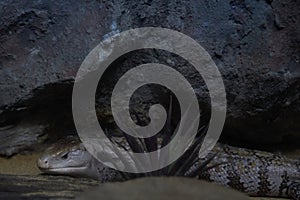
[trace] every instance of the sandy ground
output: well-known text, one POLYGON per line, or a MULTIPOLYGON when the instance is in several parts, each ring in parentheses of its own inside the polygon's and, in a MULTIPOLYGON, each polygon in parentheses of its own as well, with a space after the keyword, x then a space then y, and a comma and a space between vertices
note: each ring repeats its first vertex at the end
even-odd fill
POLYGON ((40 172, 36 164, 36 161, 40 154, 38 153, 30 153, 32 154, 24 155, 16 155, 10 158, 6 158, 0 157, 0 174, 7 174, 26 175, 36 175, 40 173, 40 172))

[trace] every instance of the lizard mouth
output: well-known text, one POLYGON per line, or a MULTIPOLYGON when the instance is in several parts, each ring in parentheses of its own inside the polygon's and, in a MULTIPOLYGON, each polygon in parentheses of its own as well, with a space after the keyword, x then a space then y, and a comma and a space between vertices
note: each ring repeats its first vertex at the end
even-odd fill
POLYGON ((50 173, 48 172, 55 173, 76 173, 81 172, 87 169, 87 167, 67 167, 51 168, 41 168, 39 167, 40 170, 45 173, 50 173))

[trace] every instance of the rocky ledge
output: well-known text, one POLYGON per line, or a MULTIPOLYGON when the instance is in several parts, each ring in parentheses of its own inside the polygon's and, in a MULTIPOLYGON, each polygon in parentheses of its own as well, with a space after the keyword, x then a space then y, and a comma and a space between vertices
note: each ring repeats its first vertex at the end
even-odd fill
POLYGON ((41 176, 43 175, 34 176, 0 175, 1 182, 0 183, 0 197, 6 199, 72 199, 77 197, 79 199, 93 199, 97 198, 110 200, 123 199, 133 200, 138 199, 155 199, 159 200, 162 199, 166 200, 169 199, 175 200, 188 198, 189 199, 199 199, 199 197, 204 197, 208 200, 226 199, 239 200, 246 200, 248 197, 236 191, 219 186, 214 184, 201 181, 194 179, 172 177, 172 178, 161 177, 153 178, 143 178, 120 183, 108 183, 98 186, 97 181, 88 179, 65 177, 67 176, 41 176))

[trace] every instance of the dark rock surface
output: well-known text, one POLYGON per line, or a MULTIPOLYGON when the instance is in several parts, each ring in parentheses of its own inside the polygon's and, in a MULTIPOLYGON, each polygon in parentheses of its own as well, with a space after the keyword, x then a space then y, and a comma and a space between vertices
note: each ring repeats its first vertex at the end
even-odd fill
POLYGON ((8 175, 0 174, 0 180, 1 178, 0 187, 0 198, 3 199, 73 199, 77 196, 83 191, 87 189, 97 185, 96 181, 88 179, 77 178, 73 178, 64 176, 33 176, 25 175, 21 176, 13 175, 8 175))
POLYGON ((7 128, 1 130, 0 141, 0 155, 11 156, 16 153, 20 152, 20 151, 32 148, 33 143, 34 144, 43 142, 46 138, 47 137, 43 137, 45 132, 45 128, 43 125, 21 124, 20 124, 15 127, 5 127, 7 128))
MULTIPOLYGON (((132 28, 147 26, 159 26, 178 30, 190 36, 200 43, 210 54, 217 65, 223 77, 227 93, 228 107, 228 114, 223 135, 227 140, 251 144, 272 144, 287 141, 298 141, 300 126, 300 44, 299 1, 294 0, 258 1, 200 1, 196 0, 172 1, 147 0, 143 1, 52 1, 14 1, 2 0, 0 6, 0 127, 15 126, 27 120, 33 126, 41 123, 51 127, 50 132, 62 132, 73 128, 70 108, 71 102, 72 80, 85 56, 102 40, 113 34, 132 28)), ((153 51, 149 56, 131 55, 130 62, 121 59, 107 74, 105 86, 109 87, 125 70, 129 66, 154 59, 164 63, 166 55, 159 59, 153 51)), ((183 66, 181 69, 193 83, 201 101, 205 106, 207 93, 200 79, 183 66)), ((151 91, 143 93, 146 100, 155 98, 151 91)), ((165 102, 169 95, 159 95, 165 102)), ((0 139, 6 133, 0 130, 0 139)), ((28 137, 36 137, 35 133, 28 137)), ((177 62, 177 58, 170 58, 177 62)), ((104 115, 104 111, 99 113, 104 115)))
POLYGON ((246 200, 250 198, 243 194, 237 191, 230 189, 214 184, 189 178, 168 177, 159 177, 153 178, 142 178, 134 180, 124 182, 120 183, 109 183, 97 188, 97 189, 94 188, 91 190, 81 194, 78 199, 90 200, 98 198, 102 199, 111 200, 117 200, 121 199, 128 200, 140 200, 138 199, 151 200, 153 199, 158 200, 180 200, 184 199, 195 200, 201 199, 212 200, 228 199, 235 200, 246 200))
POLYGON ((23 152, 23 150, 40 150, 45 148, 38 144, 46 141, 50 143, 60 138, 65 134, 69 134, 73 127, 71 108, 70 101, 71 103, 71 96, 73 80, 65 80, 45 85, 35 88, 35 89, 12 106, 6 108, 0 115, 0 155, 10 156, 16 153, 23 152))
POLYGON ((193 179, 181 178, 145 178, 129 181, 122 183, 109 183, 101 185, 97 188, 98 182, 93 180, 78 178, 74 178, 63 176, 30 176, 2 175, 1 173, 0 192, 0 199, 75 199, 108 199, 163 199, 199 199, 199 197, 204 197, 208 200, 221 199, 226 198, 234 200, 244 200, 249 198, 247 196, 231 189, 225 188, 214 184, 193 179))

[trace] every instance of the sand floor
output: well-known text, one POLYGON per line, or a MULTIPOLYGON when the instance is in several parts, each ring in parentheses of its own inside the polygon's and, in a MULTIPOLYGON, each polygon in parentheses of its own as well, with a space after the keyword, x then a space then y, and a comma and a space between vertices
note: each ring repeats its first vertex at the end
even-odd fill
POLYGON ((10 158, 6 158, 0 157, 0 174, 5 174, 24 175, 36 175, 40 173, 40 172, 36 164, 36 161, 40 154, 38 153, 30 153, 32 154, 24 155, 16 155, 10 158))

